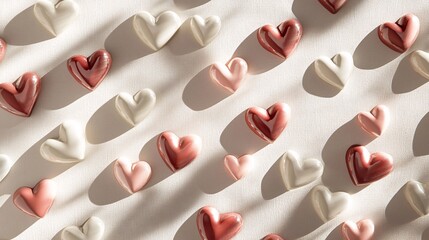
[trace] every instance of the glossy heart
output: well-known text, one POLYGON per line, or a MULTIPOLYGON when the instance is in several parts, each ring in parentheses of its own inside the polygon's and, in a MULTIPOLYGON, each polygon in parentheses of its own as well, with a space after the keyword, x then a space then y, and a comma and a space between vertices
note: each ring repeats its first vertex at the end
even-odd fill
POLYGON ((324 168, 324 164, 320 160, 312 158, 301 160, 297 152, 292 151, 288 151, 284 153, 280 161, 280 169, 282 178, 285 185, 288 190, 291 190, 298 187, 303 186, 310 183, 314 181, 318 178, 322 176, 324 168))
POLYGON ((204 19, 200 16, 196 15, 191 18, 190 22, 191 30, 196 40, 201 46, 205 46, 214 40, 214 39, 218 34, 220 32, 221 26, 221 21, 219 17, 217 16, 211 16, 204 19))
POLYGON ((201 150, 202 142, 200 137, 195 135, 190 135, 182 137, 178 137, 172 132, 167 131, 160 134, 158 138, 157 145, 159 153, 161 157, 169 168, 174 172, 183 168, 193 161, 197 157, 201 150))
POLYGON ((248 66, 245 60, 237 57, 230 60, 226 65, 221 63, 216 63, 211 66, 209 71, 211 79, 217 83, 224 88, 233 93, 240 87, 243 82, 248 71, 248 66))
POLYGON ((351 221, 347 221, 342 224, 342 233, 344 240, 370 240, 373 238, 374 232, 375 226, 374 228, 374 223, 369 219, 363 219, 365 220, 361 220, 356 223, 351 221))
POLYGON ((122 159, 116 159, 114 166, 114 174, 116 179, 121 186, 131 194, 139 191, 147 184, 151 177, 152 173, 150 165, 146 162, 140 161, 130 164, 129 161, 122 159))
POLYGON ((275 103, 266 110, 262 108, 258 107, 252 107, 247 110, 245 116, 245 120, 248 126, 256 135, 260 137, 264 140, 270 143, 274 142, 280 135, 286 127, 289 120, 291 112, 290 108, 287 104, 283 103, 275 103))
POLYGON ((6 155, 0 154, 0 182, 5 178, 10 171, 11 168, 13 164, 9 157, 6 155))
POLYGON ((34 6, 33 11, 36 18, 45 29, 55 36, 56 36, 65 30, 67 26, 71 24, 77 17, 79 12, 79 5, 73 0, 60 0, 55 4, 49 0, 39 0, 34 6))
POLYGON ((311 192, 311 198, 313 206, 318 216, 325 222, 329 221, 338 215, 342 212, 347 209, 351 198, 349 194, 344 192, 338 192, 332 193, 326 186, 320 185, 313 188, 311 192))
POLYGON ((133 96, 128 93, 124 92, 118 94, 115 100, 115 106, 118 113, 129 123, 134 126, 138 124, 144 120, 153 109, 156 103, 156 94, 150 89, 147 88, 139 91, 133 96))
POLYGON ((212 207, 206 206, 199 210, 197 217, 197 225, 198 229, 201 239, 208 240, 228 240, 234 237, 240 231, 243 224, 243 220, 240 214, 236 213, 229 213, 219 214, 218 210, 212 207))
POLYGON ((79 122, 69 120, 62 123, 59 130, 59 139, 49 139, 44 142, 40 148, 40 153, 44 159, 52 162, 61 163, 69 163, 78 162, 84 160, 85 156, 86 142, 83 128, 79 122))
POLYGON ((224 165, 226 170, 236 181, 240 179, 249 173, 253 168, 253 157, 250 155, 245 155, 241 156, 238 158, 232 155, 226 155, 224 159, 224 165))
POLYGON ((288 58, 290 54, 294 51, 301 39, 303 32, 302 26, 300 22, 296 19, 290 19, 280 24, 277 28, 271 25, 265 25, 258 30, 257 34, 257 38, 261 46, 271 53, 283 59, 288 58))
POLYGON ((6 53, 7 48, 7 44, 4 39, 0 38, 0 61, 1 63, 4 58, 6 53))
POLYGON ((67 65, 69 71, 75 80, 86 88, 91 91, 95 89, 104 79, 108 73, 111 67, 112 63, 112 59, 110 53, 103 49, 95 51, 91 56, 87 57, 81 55, 73 56, 68 60, 67 65))
POLYGON ((74 226, 70 226, 63 229, 61 233, 61 240, 101 240, 104 234, 105 228, 104 222, 99 218, 97 217, 91 217, 80 227, 74 226))
POLYGON ((381 41, 387 46, 393 50, 402 53, 408 50, 413 44, 417 38, 418 34, 419 34, 420 24, 418 17, 413 14, 409 13, 398 19, 395 23, 391 22, 387 22, 380 25, 378 31, 378 35, 381 41))
POLYGON ((17 207, 24 212, 32 216, 39 217, 41 218, 45 216, 51 207, 53 203, 56 196, 57 190, 57 184, 53 180, 47 179, 43 179, 33 188, 26 187, 22 187, 16 190, 13 196, 13 201, 16 206, 17 207))
POLYGON ((362 129, 369 133, 369 134, 373 135, 377 137, 381 135, 388 127, 390 122, 390 113, 388 107, 387 107, 383 105, 377 105, 370 111, 372 112, 360 112, 357 116, 358 121, 362 129))
POLYGON ((429 184, 427 183, 422 183, 414 180, 410 180, 412 181, 407 182, 404 190, 405 196, 407 200, 410 205, 420 216, 424 216, 428 214, 429 212, 429 184))
POLYGON ((318 58, 315 62, 315 71, 318 76, 323 80, 329 84, 339 89, 343 89, 348 80, 348 79, 352 72, 354 67, 353 58, 351 54, 347 52, 340 52, 331 59, 325 56, 318 58))
POLYGON ((429 80, 429 53, 426 52, 421 50, 416 50, 411 54, 410 59, 411 65, 414 70, 415 71, 425 78, 429 80))
POLYGON ((284 240, 284 239, 276 234, 269 234, 262 239, 264 240, 284 240))
POLYGON ((157 16, 156 18, 148 12, 144 11, 135 15, 133 21, 133 27, 137 35, 141 40, 144 43, 153 50, 157 51, 165 45, 174 35, 180 27, 181 23, 179 16, 175 13, 171 11, 166 11, 157 16))
POLYGON ((7 111, 19 116, 27 117, 31 115, 33 109, 39 95, 41 88, 41 78, 35 73, 29 72, 24 74, 20 77, 13 83, 0 83, 0 106, 7 111))
POLYGON ((347 1, 348 0, 319 0, 319 1, 321 4, 323 6, 330 12, 333 14, 336 14, 343 6, 347 1))
POLYGON ((353 145, 347 150, 346 155, 346 163, 348 171, 353 183, 357 186, 369 184, 378 180, 388 175, 393 169, 393 158, 389 154, 381 152, 373 153, 372 154, 363 146, 357 145, 353 145))

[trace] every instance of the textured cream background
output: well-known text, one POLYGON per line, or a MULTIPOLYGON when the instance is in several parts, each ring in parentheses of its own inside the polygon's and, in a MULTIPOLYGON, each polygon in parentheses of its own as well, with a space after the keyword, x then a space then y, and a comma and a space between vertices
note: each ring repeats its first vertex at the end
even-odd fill
POLYGON ((106 225, 105 239, 165 239, 186 240, 197 239, 195 212, 204 205, 213 205, 222 212, 237 211, 244 217, 244 226, 236 239, 258 239, 271 232, 276 232, 288 239, 340 239, 338 226, 345 220, 373 219, 376 225, 376 239, 429 239, 429 219, 417 217, 406 202, 400 189, 410 178, 428 182, 429 126, 429 84, 410 69, 407 59, 408 53, 397 55, 379 42, 374 29, 383 21, 394 21, 404 13, 412 12, 421 19, 421 34, 412 49, 429 50, 429 3, 424 0, 379 0, 375 1, 351 0, 337 15, 331 15, 314 0, 149 0, 143 1, 119 0, 76 0, 82 9, 79 18, 60 36, 50 39, 34 20, 30 6, 36 2, 29 0, 0 1, 0 33, 10 44, 5 60, 0 65, 0 82, 10 82, 26 71, 35 71, 43 77, 43 86, 39 100, 30 118, 20 118, 0 110, 0 152, 8 155, 16 162, 9 175, 0 185, 0 193, 3 204, 0 208, 0 239, 56 239, 61 229, 69 225, 81 223, 93 215, 102 218, 106 225), (327 166, 321 181, 333 190, 342 190, 353 194, 351 208, 330 222, 323 224, 313 210, 307 193, 319 182, 285 193, 277 165, 278 159, 288 148, 298 151, 301 156, 322 158, 327 166), (130 17, 142 9, 157 14, 165 10, 175 10, 183 21, 194 14, 220 16, 223 25, 220 35, 207 48, 198 48, 186 26, 182 28, 167 46, 152 54, 140 43, 131 29, 130 17), (387 177, 365 188, 354 187, 347 174, 343 156, 347 148, 354 143, 368 144, 369 151, 385 151, 394 156, 395 171, 387 177), (85 126, 88 142, 86 161, 73 165, 54 164, 43 160, 39 153, 40 144, 48 138, 57 136, 59 123, 68 119, 78 120, 85 126), (267 107, 278 100, 288 103, 292 109, 292 118, 287 129, 274 144, 266 146, 248 130, 243 121, 243 111, 252 105, 267 107), (204 144, 201 156, 188 167, 172 175, 156 153, 155 140, 158 133, 169 129, 180 135, 194 133, 201 136, 204 144), (254 30, 266 23, 276 24, 295 16, 300 19, 304 27, 303 39, 291 58, 282 63, 258 46, 254 30), (114 64, 107 78, 94 92, 88 92, 71 78, 65 66, 66 59, 75 54, 89 54, 100 48, 105 48, 112 52, 114 64), (43 178, 53 178, 60 186, 57 199, 48 215, 40 220, 27 216, 13 206, 10 196, 19 186, 32 186, 43 178), (357 66, 344 90, 337 94, 315 77, 311 63, 320 55, 331 56, 340 51, 347 51, 353 54, 357 66), (156 108, 142 124, 132 129, 115 113, 112 98, 121 91, 135 92, 146 87, 152 88, 159 98, 156 108), (113 179, 111 162, 120 156, 148 161, 152 165, 154 176, 146 189, 129 197, 113 179), (251 71, 244 86, 231 96, 208 80, 207 66, 216 61, 225 62, 232 56, 241 56, 248 61, 251 71), (392 121, 388 131, 377 139, 370 139, 351 121, 359 111, 370 109, 377 104, 385 104, 391 109, 392 121), (253 173, 241 181, 233 183, 223 170, 223 156, 228 153, 240 154, 254 152, 258 165, 253 173))

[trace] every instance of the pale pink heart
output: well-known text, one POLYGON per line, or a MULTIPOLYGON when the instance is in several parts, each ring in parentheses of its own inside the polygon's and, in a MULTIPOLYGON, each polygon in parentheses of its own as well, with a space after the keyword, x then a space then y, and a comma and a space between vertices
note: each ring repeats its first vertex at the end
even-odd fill
POLYGON ((237 57, 230 60, 226 65, 219 63, 213 64, 210 68, 210 75, 211 79, 218 83, 222 87, 233 93, 240 87, 246 75, 248 70, 248 66, 245 60, 237 57))
POLYGON ((147 162, 141 161, 136 162, 132 164, 125 160, 121 159, 117 159, 114 165, 114 174, 116 179, 121 186, 131 194, 139 191, 147 184, 151 177, 152 173, 150 165, 147 162))
POLYGON ((344 222, 342 226, 342 234, 344 238, 344 240, 368 240, 372 239, 374 232, 375 227, 374 226, 373 222, 369 219, 363 219, 365 220, 361 220, 356 223, 349 221, 344 222))
POLYGON ((250 155, 245 155, 241 156, 238 158, 232 155, 227 155, 224 159, 224 165, 226 170, 236 181, 240 179, 246 175, 252 170, 253 166, 253 157, 250 155))
POLYGON ((361 127, 367 132, 375 136, 379 136, 386 130, 389 125, 390 121, 390 114, 389 110, 386 106, 382 105, 377 105, 370 111, 372 112, 360 112, 357 116, 357 118, 361 127))

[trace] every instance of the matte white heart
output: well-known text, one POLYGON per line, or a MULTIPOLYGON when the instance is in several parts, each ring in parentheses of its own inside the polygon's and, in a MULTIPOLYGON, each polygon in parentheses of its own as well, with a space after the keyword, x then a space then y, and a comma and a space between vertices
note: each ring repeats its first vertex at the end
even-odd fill
POLYGON ((417 50, 413 52, 410 57, 410 61, 413 69, 419 74, 423 77, 429 80, 429 53, 426 52, 421 50, 417 50))
POLYGON ((82 227, 72 226, 66 227, 61 233, 61 239, 64 240, 98 240, 102 239, 105 230, 105 226, 103 222, 100 218, 96 217, 90 217, 83 225, 82 227))
POLYGON ((12 162, 8 156, 6 155, 0 154, 0 182, 5 178, 10 171, 10 170, 12 166, 12 162))
POLYGON ((217 16, 211 16, 204 19, 200 16, 196 15, 191 18, 190 22, 191 30, 196 40, 201 46, 205 46, 214 40, 220 31, 221 27, 221 19, 217 16))
POLYGON ((343 89, 348 80, 348 79, 351 74, 354 67, 353 58, 350 53, 346 52, 340 52, 331 59, 325 56, 318 58, 315 62, 315 70, 317 75, 323 80, 329 84, 339 89, 343 89))
POLYGON ((410 180, 412 181, 407 182, 405 188, 405 196, 410 205, 419 215, 423 216, 428 214, 429 212, 429 183, 422 183, 414 180, 410 180))
POLYGON ((351 198, 349 194, 344 192, 336 192, 332 193, 328 188, 322 185, 318 185, 312 189, 311 194, 311 198, 313 206, 318 216, 325 222, 329 221, 338 215, 342 212, 347 209, 351 198))
POLYGON ((124 92, 118 94, 115 100, 115 106, 119 114, 129 123, 134 126, 143 121, 152 110, 156 103, 156 94, 150 89, 147 88, 139 91, 133 96, 128 93, 124 92))
POLYGON ((79 5, 73 0, 61 0, 55 4, 48 0, 40 0, 33 6, 33 11, 36 18, 45 29, 55 36, 56 36, 65 30, 77 17, 79 13, 79 5))

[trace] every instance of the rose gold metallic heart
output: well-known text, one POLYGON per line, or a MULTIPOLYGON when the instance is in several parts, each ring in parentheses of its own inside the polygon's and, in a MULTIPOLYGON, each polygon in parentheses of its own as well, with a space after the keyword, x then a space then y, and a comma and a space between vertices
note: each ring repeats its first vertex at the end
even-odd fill
POLYGON ((240 214, 236 213, 229 213, 219 214, 218 210, 212 207, 207 206, 200 209, 197 216, 197 225, 198 229, 201 239, 208 240, 228 240, 232 238, 240 231, 243 224, 243 220, 240 214))

